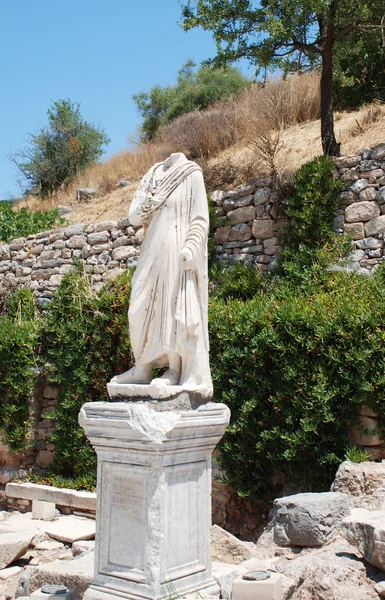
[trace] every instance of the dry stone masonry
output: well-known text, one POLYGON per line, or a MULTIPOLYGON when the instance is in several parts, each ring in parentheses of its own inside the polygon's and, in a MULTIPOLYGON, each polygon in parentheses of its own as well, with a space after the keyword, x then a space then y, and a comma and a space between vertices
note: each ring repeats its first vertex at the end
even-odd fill
POLYGON ((273 188, 273 181, 271 177, 266 177, 250 185, 240 187, 233 191, 228 192, 218 191, 213 192, 212 197, 215 204, 217 216, 223 219, 224 225, 218 228, 214 236, 216 244, 216 252, 220 259, 230 264, 241 261, 257 263, 261 271, 269 271, 274 270, 277 256, 280 248, 278 236, 282 228, 288 223, 280 216, 278 202, 278 193, 273 188))
MULTIPOLYGON (((128 218, 117 221, 107 221, 89 225, 78 224, 14 240, 0 247, 0 284, 6 279, 16 286, 31 286, 35 291, 40 308, 44 308, 50 301, 64 274, 74 268, 76 261, 82 261, 86 272, 90 274, 93 287, 96 291, 109 279, 114 277, 123 270, 136 264, 143 238, 143 228, 130 226, 128 218)), ((352 236, 353 247, 347 261, 335 269, 354 270, 367 275, 384 257, 385 207, 385 142, 356 155, 336 159, 336 175, 346 182, 346 187, 341 193, 341 204, 335 215, 334 224, 335 232, 352 236)), ((288 221, 281 216, 277 194, 271 177, 266 177, 251 184, 228 192, 217 190, 212 193, 217 215, 224 223, 215 231, 216 252, 219 258, 230 265, 239 261, 256 263, 262 271, 274 271, 280 250, 279 234, 288 221)))
POLYGON ((143 228, 132 228, 126 218, 119 221, 106 221, 90 225, 76 224, 63 229, 56 229, 14 240, 0 247, 0 287, 2 280, 7 280, 17 286, 29 286, 35 291, 39 307, 43 308, 48 304, 64 275, 75 268, 75 261, 82 261, 86 273, 90 274, 93 287, 96 291, 109 279, 113 278, 123 270, 135 264, 140 251, 139 247, 143 239, 143 228))

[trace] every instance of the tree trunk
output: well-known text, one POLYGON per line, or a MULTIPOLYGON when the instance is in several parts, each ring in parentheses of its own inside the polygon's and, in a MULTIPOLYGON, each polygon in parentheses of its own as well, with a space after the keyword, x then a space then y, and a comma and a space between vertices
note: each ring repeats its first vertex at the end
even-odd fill
POLYGON ((334 30, 334 18, 333 9, 331 6, 330 16, 329 20, 324 23, 322 35, 323 39, 322 64, 321 87, 321 132, 322 146, 324 155, 335 156, 340 156, 340 144, 336 142, 334 131, 333 102, 333 52, 334 30))

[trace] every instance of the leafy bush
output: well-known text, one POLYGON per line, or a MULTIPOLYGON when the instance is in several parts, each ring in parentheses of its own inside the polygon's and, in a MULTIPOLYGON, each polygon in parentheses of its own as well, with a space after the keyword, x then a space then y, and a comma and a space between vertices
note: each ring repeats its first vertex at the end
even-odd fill
POLYGON ((149 140, 153 139, 157 131, 160 127, 169 123, 180 115, 201 110, 218 101, 228 99, 240 95, 250 83, 235 67, 216 69, 205 65, 194 72, 195 63, 189 59, 178 72, 177 85, 163 87, 155 86, 148 92, 144 92, 133 95, 134 101, 143 118, 143 122, 141 128, 144 138, 149 140))
POLYGON ((340 273, 328 273, 320 286, 316 278, 306 291, 283 278, 271 284, 268 295, 262 290, 246 302, 232 299, 211 301, 209 314, 212 369, 216 399, 227 404, 232 412, 231 423, 222 443, 222 461, 229 483, 241 494, 257 499, 271 499, 289 485, 298 484, 309 490, 327 489, 338 465, 343 460, 348 442, 347 421, 356 419, 356 406, 367 403, 383 416, 385 409, 385 374, 382 366, 385 358, 384 269, 380 268, 372 278, 340 273))
POLYGON ((321 156, 302 166, 295 175, 291 183, 281 189, 280 194, 284 214, 289 220, 289 224, 282 233, 283 239, 283 250, 280 257, 279 263, 284 274, 303 278, 316 263, 323 269, 331 259, 335 259, 340 246, 340 254, 346 254, 347 249, 346 240, 336 235, 333 231, 333 218, 340 202, 339 192, 343 189, 345 184, 335 177, 335 167, 333 161, 329 157, 321 156))
POLYGON ((87 477, 91 472, 95 478, 96 457, 92 448, 86 440, 83 430, 78 426, 78 414, 83 403, 98 400, 108 400, 106 384, 116 373, 127 369, 131 358, 131 354, 128 334, 127 311, 130 289, 130 272, 124 274, 105 287, 98 295, 92 292, 89 280, 79 269, 65 276, 49 309, 42 331, 42 358, 50 365, 49 376, 51 381, 59 385, 60 391, 56 413, 55 430, 51 438, 56 446, 55 460, 52 466, 54 472, 65 477, 87 477))
POLYGON ((376 100, 385 101, 385 51, 381 44, 381 36, 379 31, 351 34, 346 44, 337 48, 334 64, 334 98, 337 108, 341 110, 349 108, 353 109, 376 100))
POLYGON ((34 369, 37 365, 39 344, 40 324, 35 312, 34 301, 30 290, 23 290, 11 296, 8 301, 9 316, 0 317, 0 429, 6 442, 12 451, 16 452, 22 449, 28 444, 32 418, 30 412, 32 391, 36 376, 34 369))
POLYGON ((0 242, 7 242, 13 239, 34 234, 50 229, 56 225, 64 224, 65 220, 60 217, 57 209, 53 209, 45 211, 37 211, 33 213, 23 207, 17 211, 12 210, 12 202, 4 201, 0 203, 0 242))

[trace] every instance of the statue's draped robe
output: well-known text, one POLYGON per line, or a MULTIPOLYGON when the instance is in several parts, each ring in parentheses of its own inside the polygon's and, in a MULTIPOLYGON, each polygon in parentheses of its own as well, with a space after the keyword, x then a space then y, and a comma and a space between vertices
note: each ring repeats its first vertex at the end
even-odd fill
POLYGON ((148 224, 148 228, 132 283, 132 288, 129 315, 130 341, 137 365, 164 366, 167 352, 178 352, 182 358, 182 370, 181 383, 194 379, 195 383, 211 385, 208 357, 209 347, 207 321, 208 286, 207 271, 207 240, 209 221, 206 193, 201 169, 181 154, 175 165, 169 169, 163 179, 157 182, 157 175, 162 172, 162 163, 156 165, 145 175, 130 207, 129 220, 133 225, 148 224), (189 248, 193 257, 193 270, 184 270, 180 255, 183 248, 189 248))

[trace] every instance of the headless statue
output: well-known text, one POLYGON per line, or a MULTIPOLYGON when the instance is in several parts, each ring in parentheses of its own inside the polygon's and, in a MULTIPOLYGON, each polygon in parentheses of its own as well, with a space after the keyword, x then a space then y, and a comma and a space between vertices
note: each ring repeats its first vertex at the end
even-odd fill
POLYGON ((128 371, 112 379, 111 383, 159 386, 179 386, 187 390, 200 390, 206 395, 212 395, 212 385, 209 364, 209 349, 207 319, 208 291, 207 264, 207 241, 209 221, 206 193, 201 169, 197 164, 188 160, 182 153, 173 154, 163 162, 155 164, 144 177, 135 195, 129 211, 129 220, 133 226, 143 225, 147 231, 133 278, 130 305, 128 314, 131 344, 136 364, 128 371), (168 367, 161 377, 152 380, 153 367, 168 367))

